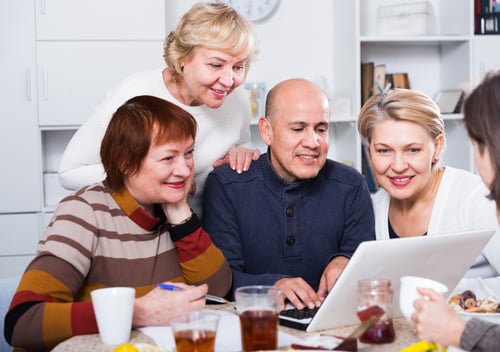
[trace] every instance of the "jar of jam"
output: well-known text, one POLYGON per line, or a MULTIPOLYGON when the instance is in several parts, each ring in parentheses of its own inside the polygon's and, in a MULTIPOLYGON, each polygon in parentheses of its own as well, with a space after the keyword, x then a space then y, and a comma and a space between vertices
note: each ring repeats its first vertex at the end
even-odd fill
POLYGON ((393 325, 392 307, 393 301, 393 290, 390 280, 382 279, 363 279, 358 282, 358 310, 357 314, 360 320, 364 321, 375 315, 380 315, 380 318, 375 325, 370 328, 360 337, 360 341, 364 343, 371 343, 375 344, 390 343, 395 340, 395 333, 393 325))

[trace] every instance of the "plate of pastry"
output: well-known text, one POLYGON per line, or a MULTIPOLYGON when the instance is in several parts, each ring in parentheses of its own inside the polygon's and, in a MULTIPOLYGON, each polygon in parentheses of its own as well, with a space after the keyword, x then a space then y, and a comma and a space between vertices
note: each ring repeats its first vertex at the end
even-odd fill
POLYGON ((471 290, 466 290, 453 296, 449 299, 449 303, 457 313, 457 314, 465 319, 477 318, 500 324, 500 304, 498 298, 492 296, 488 296, 480 298, 471 290))

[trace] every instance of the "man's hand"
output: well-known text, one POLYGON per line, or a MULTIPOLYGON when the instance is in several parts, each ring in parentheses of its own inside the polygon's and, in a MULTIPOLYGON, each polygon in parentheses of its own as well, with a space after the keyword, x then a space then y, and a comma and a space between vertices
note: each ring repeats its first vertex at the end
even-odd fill
POLYGON ((331 289, 334 285, 347 264, 349 260, 348 258, 342 256, 338 256, 331 261, 330 262, 325 269, 321 277, 318 291, 318 295, 324 297, 331 289))
POLYGON ((281 288, 282 294, 280 306, 280 310, 285 309, 285 299, 288 299, 297 309, 302 309, 307 306, 308 308, 312 309, 320 306, 324 298, 318 295, 306 281, 301 278, 284 278, 277 281, 274 286, 281 288))
POLYGON ((229 162, 231 168, 237 172, 237 173, 241 173, 248 170, 252 162, 253 161, 258 159, 260 155, 260 151, 257 149, 250 149, 243 147, 233 147, 227 153, 224 158, 219 159, 214 162, 213 166, 214 168, 229 162))

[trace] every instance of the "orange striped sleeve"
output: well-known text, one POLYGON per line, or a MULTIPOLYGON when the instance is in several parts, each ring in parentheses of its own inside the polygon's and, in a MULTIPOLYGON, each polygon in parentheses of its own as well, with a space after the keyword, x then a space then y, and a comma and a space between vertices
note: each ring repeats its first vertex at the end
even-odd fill
POLYGON ((200 226, 194 231, 190 234, 176 241, 175 244, 178 250, 178 260, 182 266, 182 263, 193 259, 205 252, 212 245, 212 241, 206 232, 200 226))
POLYGON ((192 259, 180 263, 181 267, 182 267, 184 276, 187 282, 200 282, 206 280, 219 270, 225 262, 225 259, 221 251, 212 243, 203 253, 192 259))

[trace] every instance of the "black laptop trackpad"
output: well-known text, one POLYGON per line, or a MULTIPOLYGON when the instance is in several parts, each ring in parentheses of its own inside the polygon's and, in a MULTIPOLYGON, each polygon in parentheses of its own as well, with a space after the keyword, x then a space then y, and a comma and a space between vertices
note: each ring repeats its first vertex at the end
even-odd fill
POLYGON ((318 307, 312 309, 306 308, 300 310, 296 308, 282 310, 279 315, 279 321, 280 325, 281 325, 301 330, 305 330, 318 310, 318 307))

